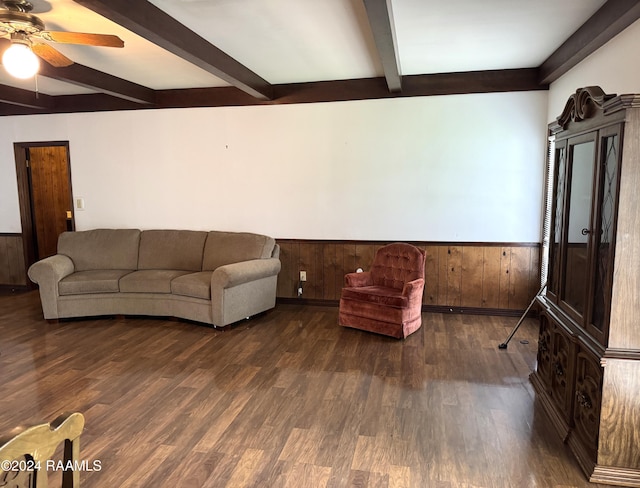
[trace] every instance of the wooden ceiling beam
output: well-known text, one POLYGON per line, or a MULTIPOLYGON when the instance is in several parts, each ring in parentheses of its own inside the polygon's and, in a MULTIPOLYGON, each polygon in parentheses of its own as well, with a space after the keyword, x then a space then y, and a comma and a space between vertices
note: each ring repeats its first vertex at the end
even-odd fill
POLYGON ((364 0, 365 7, 378 52, 381 60, 388 88, 391 93, 396 93, 402 91, 402 77, 400 71, 400 67, 392 8, 390 0, 364 0))
POLYGON ((41 65, 39 74, 48 78, 54 79, 80 86, 122 99, 143 104, 155 104, 156 96, 155 91, 146 87, 128 81, 91 68, 80 64, 75 63, 66 67, 55 67, 43 62, 41 65))
MULTIPOLYGON (((259 100, 234 87, 224 87, 158 90, 156 94, 157 104, 153 105, 138 104, 100 94, 72 95, 61 95, 52 97, 55 105, 44 113, 58 113, 131 110, 154 108, 181 108, 271 105, 361 100, 460 94, 547 90, 548 86, 538 84, 538 68, 500 70, 404 76, 403 92, 390 93, 384 77, 372 78, 274 85, 275 99, 270 101, 259 100)), ((43 110, 8 105, 0 106, 0 116, 37 113, 43 114, 43 110)))
POLYGON ((32 109, 36 109, 46 111, 51 111, 54 107, 53 97, 43 94, 35 93, 35 92, 5 85, 0 85, 0 102, 16 106, 32 109))
POLYGON ((195 33, 154 5, 147 1, 113 0, 73 0, 79 4, 90 9, 148 40, 229 83, 252 96, 261 100, 271 100, 273 96, 273 86, 255 73, 195 33))
POLYGON ((540 76, 539 81, 542 85, 552 83, 633 23, 640 18, 640 0, 609 0, 591 17, 553 53, 543 63, 540 67, 540 76))
MULTIPOLYGON (((38 75, 76 85, 129 101, 145 104, 155 104, 156 92, 151 89, 94 69, 75 63, 67 67, 54 67, 46 62, 41 61, 38 75)), ((0 57, 11 43, 8 39, 0 39, 0 57)), ((22 106, 34 108, 52 108, 51 106, 41 107, 36 103, 35 105, 26 104, 22 106)), ((24 95, 16 97, 20 103, 13 103, 20 106, 23 99, 30 99, 24 95)), ((39 96, 44 100, 43 95, 39 96)))

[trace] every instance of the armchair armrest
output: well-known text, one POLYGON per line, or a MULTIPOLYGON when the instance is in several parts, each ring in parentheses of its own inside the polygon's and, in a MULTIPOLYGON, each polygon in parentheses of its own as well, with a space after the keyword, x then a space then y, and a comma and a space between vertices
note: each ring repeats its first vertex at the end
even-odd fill
POLYGON ((370 272, 366 271, 367 272, 353 273, 347 273, 345 276, 345 287, 354 287, 373 286, 373 281, 370 272))
POLYGON ((410 304, 417 302, 422 302, 422 297, 424 289, 424 278, 420 278, 415 280, 407 282, 404 285, 402 293, 404 296, 408 297, 410 304))
POLYGON ((270 258, 266 259, 257 259, 235 263, 218 267, 212 274, 211 281, 212 288, 230 288, 242 284, 278 274, 281 268, 281 263, 279 259, 275 258, 270 258))

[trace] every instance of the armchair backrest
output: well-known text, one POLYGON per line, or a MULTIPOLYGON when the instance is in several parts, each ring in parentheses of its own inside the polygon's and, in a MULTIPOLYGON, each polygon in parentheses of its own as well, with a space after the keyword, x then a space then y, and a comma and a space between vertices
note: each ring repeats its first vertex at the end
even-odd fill
POLYGON ((402 290, 405 283, 420 278, 424 278, 425 251, 406 243, 393 243, 380 248, 376 253, 370 272, 374 285, 388 287, 402 290))

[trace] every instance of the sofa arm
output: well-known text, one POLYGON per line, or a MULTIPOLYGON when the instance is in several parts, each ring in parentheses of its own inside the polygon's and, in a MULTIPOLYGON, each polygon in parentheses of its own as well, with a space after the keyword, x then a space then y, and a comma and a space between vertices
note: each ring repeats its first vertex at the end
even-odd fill
POLYGON ((31 281, 38 284, 42 307, 45 319, 49 320, 58 318, 57 306, 58 288, 58 282, 75 271, 74 265, 72 260, 65 255, 57 254, 34 263, 28 270, 28 275, 31 281))
POLYGON ((280 272, 281 266, 280 260, 275 258, 269 258, 265 259, 258 259, 240 262, 218 267, 212 274, 211 281, 212 288, 230 288, 241 284, 276 275, 280 272))
POLYGON ((75 268, 72 260, 65 255, 57 254, 41 260, 33 264, 28 271, 28 275, 32 282, 39 284, 41 286, 50 283, 56 284, 56 289, 59 281, 65 277, 73 273, 75 268))
POLYGON ((358 273, 347 273, 345 276, 345 287, 355 287, 372 286, 373 284, 370 272, 365 271, 358 273))

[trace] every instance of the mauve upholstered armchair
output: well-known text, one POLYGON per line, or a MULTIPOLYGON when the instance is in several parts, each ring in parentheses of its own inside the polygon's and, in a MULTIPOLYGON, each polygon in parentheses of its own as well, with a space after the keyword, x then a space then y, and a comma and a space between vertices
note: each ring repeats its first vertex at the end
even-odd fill
POLYGON ((383 247, 377 251, 370 271, 345 274, 345 285, 342 290, 339 308, 339 321, 340 325, 359 329, 399 338, 405 338, 421 327, 421 314, 424 279, 425 251, 407 243, 394 243, 383 247))

